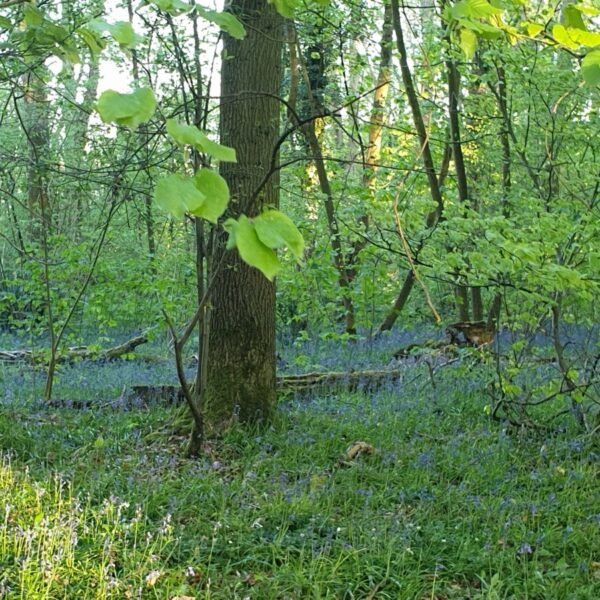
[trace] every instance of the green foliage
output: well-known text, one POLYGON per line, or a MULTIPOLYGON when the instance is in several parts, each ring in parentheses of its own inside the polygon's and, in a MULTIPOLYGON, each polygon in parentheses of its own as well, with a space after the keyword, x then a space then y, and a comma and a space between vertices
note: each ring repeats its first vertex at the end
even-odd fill
POLYGON ((237 221, 233 219, 229 219, 225 222, 224 226, 229 235, 227 246, 228 249, 237 248, 241 258, 248 264, 258 269, 264 274, 267 279, 272 280, 281 267, 280 263, 274 250, 263 243, 259 237, 253 222, 244 215, 241 215, 237 221))
MULTIPOLYGON (((278 13, 287 18, 294 18, 295 14, 295 11, 302 7, 305 3, 300 0, 267 0, 274 5, 278 13)), ((315 0, 308 3, 316 6, 317 7, 323 7, 329 5, 330 0, 315 0)))
POLYGON ((89 29, 101 33, 107 31, 117 43, 122 50, 128 50, 133 49, 145 39, 135 32, 132 25, 127 21, 120 21, 112 24, 100 19, 95 19, 88 24, 89 29))
POLYGON ((105 47, 105 42, 98 33, 85 27, 80 27, 77 31, 77 35, 83 42, 90 52, 92 60, 97 61, 102 51, 105 47))
POLYGON ((170 174, 160 180, 157 184, 155 190, 155 200, 160 207, 172 214, 175 218, 180 219, 187 213, 191 213, 200 209, 206 199, 205 195, 196 185, 195 179, 178 174, 170 174))
POLYGON ((275 6, 276 10, 283 16, 289 18, 293 18, 295 10, 297 9, 300 4, 299 0, 272 0, 272 2, 275 6))
POLYGON ((177 16, 188 13, 192 9, 191 5, 181 0, 143 0, 144 4, 150 4, 155 6, 161 10, 163 10, 167 12, 173 16, 177 16))
POLYGON ((338 393, 285 402, 285 412, 273 426, 260 431, 232 430, 197 461, 181 457, 181 438, 173 433, 180 409, 155 406, 150 409, 41 410, 37 407, 0 408, 0 443, 13 457, 0 462, 0 505, 4 508, 0 542, 0 562, 6 599, 49 597, 90 599, 134 596, 169 598, 184 596, 220 600, 246 596, 258 598, 366 597, 378 583, 382 598, 419 598, 445 594, 448 598, 567 598, 596 598, 598 589, 597 472, 593 439, 557 432, 546 438, 532 432, 496 428, 483 413, 486 375, 479 371, 437 371, 437 391, 427 389, 428 370, 414 366, 401 388, 370 393, 338 393), (373 445, 375 453, 342 463, 347 447, 359 440, 373 445))
POLYGON ((534 22, 526 20, 521 22, 517 28, 507 24, 505 20, 505 9, 484 0, 461 0, 454 4, 447 5, 444 11, 444 18, 450 25, 453 32, 458 32, 457 42, 467 59, 473 59, 479 40, 496 40, 506 35, 513 44, 522 40, 524 36, 519 30, 526 32, 525 37, 536 38, 550 45, 556 45, 567 50, 573 51, 584 49, 585 53, 582 63, 582 76, 588 85, 597 85, 600 78, 597 53, 594 49, 600 45, 600 33, 589 30, 589 18, 597 14, 599 10, 585 4, 568 4, 562 11, 561 22, 555 22, 551 27, 551 35, 547 35, 548 25, 542 21, 534 22))
POLYGON ((552 29, 552 36, 557 43, 565 48, 574 50, 580 48, 581 46, 592 47, 600 45, 600 33, 591 32, 577 27, 568 27, 561 24, 555 24, 552 29))
POLYGON ((600 85, 600 50, 591 50, 586 54, 581 63, 581 68, 584 79, 589 85, 596 86, 600 85))
POLYGON ((194 215, 201 217, 215 224, 218 219, 224 212, 229 202, 230 195, 228 186, 223 177, 216 172, 207 168, 199 169, 194 177, 196 187, 206 196, 207 201, 200 206, 198 210, 190 212, 194 215))
POLYGON ((106 123, 115 123, 133 130, 143 123, 150 119, 156 110, 156 100, 152 89, 148 88, 140 88, 129 94, 120 93, 112 90, 104 91, 98 101, 96 108, 102 119, 106 123))
POLYGON ((196 6, 195 9, 198 15, 202 17, 202 18, 219 26, 219 28, 227 33, 235 39, 243 39, 246 34, 243 24, 232 13, 226 12, 219 12, 206 9, 200 6, 196 6))
POLYGON ((189 177, 178 174, 172 174, 162 178, 157 184, 155 190, 155 201, 163 209, 173 215, 176 219, 180 219, 186 214, 201 217, 215 224, 225 210, 229 199, 229 191, 225 180, 215 172, 206 168, 198 171, 194 177, 189 177))
POLYGON ((271 281, 281 268, 281 264, 274 249, 287 247, 299 262, 303 258, 304 241, 301 234, 289 217, 278 211, 268 209, 252 220, 243 215, 236 221, 230 218, 223 224, 229 235, 227 249, 237 248, 242 259, 251 266, 256 267, 271 281))
POLYGON ((212 10, 196 5, 193 6, 180 0, 144 0, 144 4, 150 4, 168 13, 173 16, 179 16, 194 11, 203 19, 218 26, 223 31, 237 39, 243 39, 246 34, 244 26, 236 16, 228 12, 220 12, 212 10))
MULTIPOLYGON (((224 225, 229 234, 228 249, 237 248, 242 259, 251 266, 258 268, 271 281, 282 266, 273 250, 287 246, 297 259, 301 258, 303 250, 303 240, 301 234, 289 218, 278 211, 270 210, 251 220, 242 214, 238 221, 229 218, 224 225)), ((205 168, 197 171, 194 177, 190 178, 174 174, 164 178, 156 185, 155 200, 160 206, 178 218, 187 213, 216 223, 225 210, 229 201, 229 191, 226 181, 217 173, 205 168)), ((169 119, 166 124, 167 132, 179 145, 190 145, 220 161, 236 162, 236 158, 234 149, 210 141, 208 137, 196 127, 178 123, 173 119, 169 119)))
POLYGON ((40 8, 31 3, 25 3, 23 9, 23 17, 19 29, 13 33, 12 38, 28 63, 34 62, 40 55, 45 56, 53 55, 57 56, 66 63, 78 63, 80 59, 79 53, 73 37, 67 28, 47 18, 40 8))
POLYGON ((459 44, 464 53, 467 59, 471 59, 474 57, 477 47, 477 35, 472 29, 466 28, 460 29, 460 40, 459 44))
POLYGON ((253 221, 258 237, 262 243, 270 248, 276 249, 288 247, 298 262, 303 259, 304 245, 304 240, 301 234, 290 218, 279 211, 273 210, 266 210, 256 217, 253 221))
POLYGON ((207 135, 194 126, 179 123, 173 119, 168 119, 166 123, 167 132, 179 145, 191 145, 199 151, 208 155, 220 161, 227 162, 237 162, 235 149, 211 141, 207 135))
MULTIPOLYGON (((296 336, 339 336, 344 312, 342 297, 353 301, 360 333, 375 332, 393 303, 410 267, 391 208, 396 201, 400 223, 422 281, 445 320, 454 320, 453 283, 480 286, 486 311, 497 294, 502 296, 501 324, 518 329, 545 321, 557 295, 562 296, 565 321, 590 323, 597 320, 599 256, 596 193, 600 125, 597 112, 600 65, 594 11, 589 4, 569 4, 560 12, 548 3, 466 1, 448 5, 445 27, 436 21, 422 22, 418 44, 408 46, 416 84, 421 92, 435 167, 439 174, 448 136, 446 59, 454 59, 461 74, 461 125, 470 196, 468 205, 458 203, 453 160, 443 186, 445 209, 442 221, 432 230, 423 225, 433 205, 419 162, 413 125, 401 99, 394 98, 384 119, 381 160, 368 189, 360 160, 367 144, 380 49, 381 5, 316 5, 297 11, 299 50, 325 82, 320 100, 336 117, 319 119, 316 129, 324 158, 342 242, 342 256, 353 272, 349 286, 341 292, 322 193, 301 130, 293 130, 281 145, 281 210, 227 223, 232 248, 241 239, 240 254, 271 277, 278 276, 279 321, 296 336), (510 187, 503 188, 504 159, 500 142, 508 128, 510 187), (505 84, 508 112, 506 123, 498 103, 505 84), (577 62, 588 86, 580 86, 577 62), (366 243, 354 262, 354 249, 366 243)), ((197 77, 184 24, 190 15, 168 26, 167 15, 187 14, 193 6, 186 2, 149 2, 141 14, 155 14, 137 27, 148 43, 138 53, 140 86, 147 75, 157 88, 131 94, 105 93, 97 104, 102 119, 136 131, 102 127, 90 118, 99 70, 90 58, 100 57, 101 74, 111 63, 118 43, 126 50, 140 40, 128 23, 111 24, 110 18, 89 24, 86 4, 78 0, 58 15, 43 4, 24 3, 3 9, 0 39, 5 74, 0 91, 6 110, 2 119, 0 192, 5 208, 0 215, 0 281, 7 284, 0 299, 1 324, 37 335, 47 332, 44 291, 47 281, 56 322, 62 324, 86 277, 107 211, 118 207, 100 258, 68 335, 75 339, 91 326, 103 333, 117 325, 140 329, 158 320, 161 305, 179 317, 194 309, 194 234, 186 213, 216 223, 227 214, 229 192, 223 178, 206 164, 236 160, 235 149, 216 144, 218 102, 209 96, 208 54, 200 56, 202 92, 206 117, 201 129, 187 124, 197 118, 189 89, 197 77), (36 174, 49 194, 48 253, 45 260, 39 207, 33 203, 36 174), (70 54, 63 45, 78 53, 83 65, 63 68, 48 57, 70 54), (45 121, 48 125, 49 143, 32 149, 45 121), (156 98, 161 102, 161 114, 176 117, 165 122, 152 120, 156 98), (116 46, 99 55, 106 43, 100 33, 109 33, 116 46)), ((213 49, 217 24, 239 39, 244 29, 231 15, 198 8, 202 49, 213 49)), ((415 285, 398 327, 405 328, 431 318, 421 286, 415 285)), ((309 115, 309 93, 300 77, 297 113, 309 115)), ((287 98, 293 74, 285 73, 283 96, 287 98)), ((280 9, 291 14, 296 2, 280 9)))
POLYGON ((453 18, 458 20, 463 18, 472 19, 486 19, 493 16, 498 16, 502 14, 502 10, 494 6, 486 0, 460 0, 460 1, 448 7, 448 14, 453 18))

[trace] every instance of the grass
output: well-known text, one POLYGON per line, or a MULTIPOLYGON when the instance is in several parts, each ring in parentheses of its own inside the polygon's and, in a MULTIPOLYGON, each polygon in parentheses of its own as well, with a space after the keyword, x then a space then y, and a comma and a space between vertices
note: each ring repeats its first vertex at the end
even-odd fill
MULTIPOLYGON (((596 599, 600 597, 600 499, 598 482, 600 450, 594 438, 575 435, 566 424, 546 436, 506 429, 486 417, 483 375, 450 368, 438 372, 435 390, 428 383, 427 371, 416 366, 403 384, 370 394, 344 392, 283 402, 276 423, 268 429, 249 431, 237 429, 209 447, 203 459, 192 461, 181 457, 186 434, 173 428, 178 408, 75 410, 48 409, 34 401, 4 402, 0 413, 0 597, 12 600, 112 598, 301 599, 307 598, 448 600, 453 599, 596 599), (342 461, 347 447, 359 439, 374 446, 376 453, 342 461)), ((62 372, 65 393, 77 393, 79 370, 62 372)), ((88 375, 95 391, 101 380, 112 395, 120 386, 105 375, 88 375)), ((298 356, 312 356, 316 355, 300 348, 298 356)))

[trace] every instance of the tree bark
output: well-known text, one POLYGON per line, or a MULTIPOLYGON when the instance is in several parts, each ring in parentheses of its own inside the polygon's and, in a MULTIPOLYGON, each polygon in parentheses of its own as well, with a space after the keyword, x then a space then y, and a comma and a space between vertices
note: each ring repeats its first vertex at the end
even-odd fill
MULTIPOLYGON (((279 133, 281 65, 283 38, 283 20, 265 0, 233 0, 228 9, 245 24, 247 35, 242 41, 223 34, 223 61, 221 75, 221 114, 220 131, 221 143, 235 148, 238 162, 221 164, 220 171, 230 187, 231 201, 226 216, 235 218, 243 213, 250 217, 256 216, 264 206, 278 206, 278 179, 272 175, 255 199, 254 194, 269 171, 279 133)), ((216 433, 239 419, 240 423, 268 420, 272 414, 276 403, 275 305, 275 286, 258 271, 242 261, 237 253, 225 250, 225 235, 221 233, 216 241, 214 265, 222 264, 215 276, 214 290, 212 294, 206 388, 204 398, 207 423, 216 433)))
MULTIPOLYGON (((421 148, 421 156, 426 173, 431 196, 437 206, 427 214, 425 225, 428 230, 435 227, 442 215, 444 207, 444 202, 441 190, 447 164, 444 160, 439 176, 436 171, 433 159, 429 137, 421 109, 411 70, 409 64, 408 55, 403 33, 398 0, 391 0, 393 27, 395 33, 397 50, 400 58, 400 67, 403 82, 421 148)), ((414 284, 415 275, 412 268, 407 274, 393 307, 387 314, 378 331, 379 335, 385 331, 391 330, 407 301, 414 284)), ((414 254, 417 255, 426 241, 423 239, 418 242, 414 254)))
POLYGON ((46 233, 51 224, 47 176, 47 166, 50 138, 50 129, 49 122, 50 110, 48 98, 48 91, 46 82, 47 72, 45 67, 41 67, 37 70, 31 70, 25 75, 23 83, 24 91, 21 116, 24 131, 28 141, 29 153, 28 182, 28 206, 31 237, 33 241, 40 241, 43 228, 46 233))

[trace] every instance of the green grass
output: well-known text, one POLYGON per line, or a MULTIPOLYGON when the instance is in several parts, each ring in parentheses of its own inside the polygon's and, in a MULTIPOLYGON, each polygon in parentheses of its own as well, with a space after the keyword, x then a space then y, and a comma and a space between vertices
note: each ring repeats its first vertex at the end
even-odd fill
POLYGON ((171 427, 177 409, 78 411, 5 406, 0 409, 0 447, 5 456, 0 465, 0 599, 160 598, 253 599, 357 598, 424 599, 600 599, 600 509, 598 447, 590 437, 575 437, 569 430, 543 436, 507 430, 487 418, 478 384, 450 371, 438 377, 436 391, 416 384, 373 394, 345 394, 285 403, 274 427, 260 431, 233 430, 196 462, 182 458, 185 435, 171 427), (345 448, 358 439, 375 446, 377 453, 343 464, 345 448))

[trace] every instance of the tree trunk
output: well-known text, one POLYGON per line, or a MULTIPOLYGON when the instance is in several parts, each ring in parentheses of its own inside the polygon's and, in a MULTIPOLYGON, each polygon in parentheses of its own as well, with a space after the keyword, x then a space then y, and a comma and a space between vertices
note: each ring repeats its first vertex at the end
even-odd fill
MULTIPOLYGON (((420 151, 427 178, 431 196, 437 206, 427 214, 425 225, 427 229, 431 229, 437 224, 443 213, 444 203, 441 187, 447 171, 446 152, 439 176, 436 171, 434 164, 429 137, 421 109, 418 95, 414 83, 403 33, 398 0, 391 0, 393 27, 395 33, 397 49, 400 59, 400 68, 415 127, 421 147, 420 151)), ((387 314, 377 333, 391 330, 407 301, 416 278, 412 268, 407 274, 398 296, 392 308, 387 314)), ((417 245, 414 252, 415 256, 419 253, 425 242, 423 238, 417 245)))
MULTIPOLYGON (((466 167, 462 144, 461 121, 459 105, 461 90, 460 86, 461 76, 455 58, 450 55, 452 51, 450 33, 445 36, 449 46, 448 55, 446 60, 447 72, 450 132, 455 168, 459 200, 465 206, 476 208, 470 196, 466 167)), ((468 289, 460 286, 455 290, 459 320, 464 321, 469 319, 468 289)), ((471 287, 471 296, 473 320, 478 321, 483 320, 483 303, 480 287, 471 287)))
MULTIPOLYGON (((220 170, 230 187, 231 201, 226 217, 236 217, 243 213, 251 217, 257 215, 264 206, 278 206, 278 179, 273 175, 255 199, 255 194, 270 168, 279 132, 281 64, 283 33, 283 20, 265 0, 233 0, 228 8, 245 24, 247 36, 239 41, 223 33, 223 59, 221 75, 221 142, 236 149, 238 162, 222 164, 220 170)), ((275 286, 258 271, 242 261, 237 253, 225 251, 225 237, 222 233, 217 241, 213 263, 218 270, 212 295, 206 389, 204 398, 207 421, 214 431, 223 430, 235 420, 250 422, 270 419, 276 402, 275 305, 275 286)))
MULTIPOLYGON (((509 111, 507 89, 506 73, 503 65, 499 63, 496 67, 497 81, 497 87, 489 85, 497 101, 502 121, 502 126, 499 133, 502 149, 502 213, 505 218, 509 218, 511 211, 510 200, 510 196, 512 184, 511 167, 512 162, 510 138, 508 133, 509 127, 509 111)), ((494 327, 497 331, 499 324, 500 311, 502 304, 502 294, 500 288, 495 294, 491 304, 487 319, 487 324, 488 328, 494 327)))
POLYGON ((47 176, 47 166, 50 138, 48 90, 45 80, 47 75, 45 66, 36 71, 32 70, 24 77, 23 83, 25 91, 22 106, 22 122, 28 142, 29 150, 28 185, 28 208, 31 227, 31 236, 33 240, 40 241, 42 229, 47 234, 51 223, 47 176))
MULTIPOLYGON (((292 68, 295 62, 302 68, 303 76, 306 87, 309 110, 312 118, 300 128, 304 136, 313 161, 319 187, 322 193, 333 256, 333 263, 338 275, 338 281, 344 313, 345 331, 353 336, 356 332, 355 311, 351 291, 350 281, 345 260, 345 255, 335 205, 335 201, 322 150, 320 139, 324 129, 324 121, 316 116, 325 112, 323 99, 327 83, 325 53, 322 40, 312 41, 306 50, 304 61, 301 57, 301 53, 294 53, 292 68)), ((322 29, 318 25, 313 33, 319 38, 322 29)))

